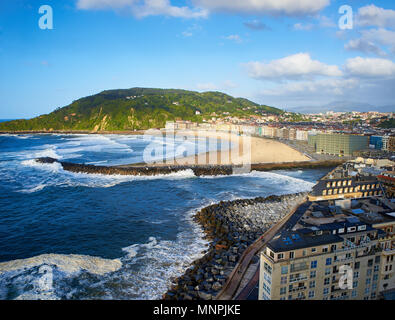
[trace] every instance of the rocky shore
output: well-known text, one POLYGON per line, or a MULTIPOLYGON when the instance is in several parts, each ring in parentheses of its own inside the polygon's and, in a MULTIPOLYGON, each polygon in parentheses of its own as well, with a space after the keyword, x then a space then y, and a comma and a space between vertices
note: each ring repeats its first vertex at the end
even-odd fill
POLYGON ((201 225, 206 235, 206 239, 210 241, 209 249, 205 253, 203 257, 196 261, 188 268, 183 276, 173 280, 172 286, 162 297, 166 300, 210 300, 214 299, 223 286, 245 250, 249 246, 271 227, 279 221, 293 209, 295 204, 303 200, 307 193, 299 193, 290 195, 278 196, 260 197, 253 199, 247 199, 222 202, 212 205, 201 210, 195 215, 194 220, 201 225))

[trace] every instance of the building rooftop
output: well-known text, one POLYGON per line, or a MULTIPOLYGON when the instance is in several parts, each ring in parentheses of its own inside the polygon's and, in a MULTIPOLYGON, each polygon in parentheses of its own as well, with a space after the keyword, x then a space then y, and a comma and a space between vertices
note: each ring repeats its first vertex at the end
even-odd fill
POLYGON ((338 242, 343 242, 343 240, 340 236, 331 234, 326 234, 311 236, 311 233, 306 233, 298 231, 285 231, 275 237, 268 243, 268 247, 275 252, 282 252, 299 249, 317 246, 338 242))

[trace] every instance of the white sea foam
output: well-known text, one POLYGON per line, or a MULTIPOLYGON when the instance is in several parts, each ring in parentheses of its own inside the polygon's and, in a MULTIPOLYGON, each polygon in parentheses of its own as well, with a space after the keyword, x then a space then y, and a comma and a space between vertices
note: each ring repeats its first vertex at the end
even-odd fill
POLYGON ((44 254, 34 257, 25 259, 21 259, 0 263, 0 274, 14 271, 25 270, 44 265, 51 266, 55 266, 62 271, 70 274, 80 272, 81 270, 85 270, 93 274, 103 275, 107 273, 119 270, 122 266, 121 260, 117 259, 113 260, 90 256, 69 254, 71 255, 53 254, 44 254))

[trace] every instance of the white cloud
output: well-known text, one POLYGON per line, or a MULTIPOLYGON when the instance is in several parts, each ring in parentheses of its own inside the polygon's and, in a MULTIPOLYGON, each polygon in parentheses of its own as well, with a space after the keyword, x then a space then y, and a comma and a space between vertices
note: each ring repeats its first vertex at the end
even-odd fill
POLYGON ((259 20, 255 19, 255 20, 248 21, 243 24, 248 28, 252 30, 260 31, 265 30, 271 30, 271 28, 266 25, 266 24, 259 20))
POLYGON ((338 26, 334 21, 329 18, 325 16, 320 16, 319 18, 320 22, 320 24, 319 22, 320 27, 327 28, 336 28, 338 26))
POLYGON ((247 69, 249 76, 256 79, 276 80, 310 78, 314 76, 331 76, 329 77, 343 76, 341 71, 336 65, 328 65, 316 60, 312 60, 308 53, 301 53, 293 55, 280 59, 271 61, 270 63, 254 62, 250 62, 244 65, 247 69))
POLYGON ((283 1, 275 0, 193 0, 193 2, 196 6, 213 11, 236 13, 247 13, 257 15, 285 15, 289 16, 308 15, 316 14, 330 4, 330 0, 281 0, 283 1))
POLYGON ((238 35, 236 34, 232 34, 234 35, 231 35, 224 37, 224 39, 234 41, 238 43, 241 43, 242 42, 242 38, 238 35))
POLYGON ((351 40, 344 46, 346 50, 351 51, 358 51, 363 52, 369 54, 375 54, 381 56, 386 56, 386 53, 379 47, 373 42, 365 39, 360 38, 362 39, 351 40))
POLYGON ((208 11, 204 9, 194 8, 194 9, 186 6, 180 7, 171 5, 170 0, 78 0, 77 4, 77 8, 85 10, 95 10, 110 9, 114 10, 129 9, 133 15, 139 18, 147 17, 148 16, 163 15, 172 17, 187 18, 204 18, 208 16, 208 11))
POLYGON ((381 46, 388 47, 395 54, 395 32, 382 28, 377 29, 370 29, 361 31, 361 38, 354 40, 349 41, 344 47, 348 50, 355 50, 360 51, 366 53, 372 53, 376 54, 380 56, 385 56, 388 54, 379 47, 381 46))
POLYGON ((184 6, 180 7, 171 4, 171 0, 77 0, 77 8, 85 10, 97 10, 110 9, 118 11, 124 9, 128 9, 137 17, 142 18, 147 16, 162 15, 173 17, 190 18, 204 18, 208 16, 210 12, 226 12, 240 14, 269 15, 301 16, 310 15, 315 15, 330 4, 330 0, 281 0, 206 0, 192 0, 193 6, 184 6))
POLYGON ((198 83, 196 86, 198 90, 203 91, 211 91, 216 90, 218 89, 216 85, 212 83, 198 83))
POLYGON ((395 47, 395 31, 391 31, 381 28, 378 29, 371 29, 362 31, 362 35, 364 39, 366 39, 370 41, 375 41, 380 44, 391 47, 391 50, 394 51, 395 47))
POLYGON ((297 31, 309 31, 313 29, 314 25, 312 24, 307 24, 297 23, 293 25, 293 29, 297 31))
POLYGON ((263 91, 263 95, 276 96, 296 96, 301 95, 306 96, 327 94, 340 95, 344 95, 347 91, 358 87, 359 83, 358 79, 350 79, 322 79, 315 81, 303 81, 288 83, 278 86, 273 89, 268 89, 263 91))
POLYGON ((378 58, 369 58, 355 57, 357 58, 348 59, 345 65, 345 69, 347 73, 353 76, 364 77, 395 77, 395 63, 390 60, 378 58))
POLYGON ((224 87, 227 89, 234 89, 234 88, 238 87, 238 85, 232 81, 230 80, 226 80, 224 83, 224 87))
POLYGON ((372 4, 372 5, 365 6, 359 9, 356 18, 357 25, 364 26, 391 27, 395 27, 395 10, 386 9, 378 7, 372 4))

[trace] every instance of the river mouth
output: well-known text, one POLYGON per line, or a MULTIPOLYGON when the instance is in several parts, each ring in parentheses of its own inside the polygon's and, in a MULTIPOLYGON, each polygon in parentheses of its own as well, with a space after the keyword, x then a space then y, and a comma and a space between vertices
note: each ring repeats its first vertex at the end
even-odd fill
POLYGON ((20 269, 2 270, 0 274, 0 299, 40 297, 41 292, 37 286, 41 278, 40 267, 49 266, 53 271, 53 290, 43 297, 63 299, 159 299, 167 291, 172 278, 182 275, 186 268, 206 250, 208 244, 200 227, 191 219, 199 209, 220 201, 290 193, 303 190, 307 191, 327 170, 303 170, 264 172, 252 172, 248 174, 212 177, 197 177, 191 172, 183 172, 177 175, 154 177, 137 177, 92 175, 68 172, 55 164, 37 164, 32 160, 40 156, 52 156, 75 163, 114 164, 113 159, 137 158, 142 147, 141 142, 135 137, 99 137, 56 135, 32 135, 16 136, 0 136, 0 175, 2 182, 0 186, 0 263, 35 257, 45 254, 62 255, 61 262, 43 260, 41 265, 25 265, 20 269), (84 265, 93 257, 109 260, 119 259, 122 267, 101 274, 95 273, 84 265), (88 257, 81 265, 73 261, 70 255, 79 255, 88 257), (58 266, 64 264, 77 264, 71 271, 58 266))

